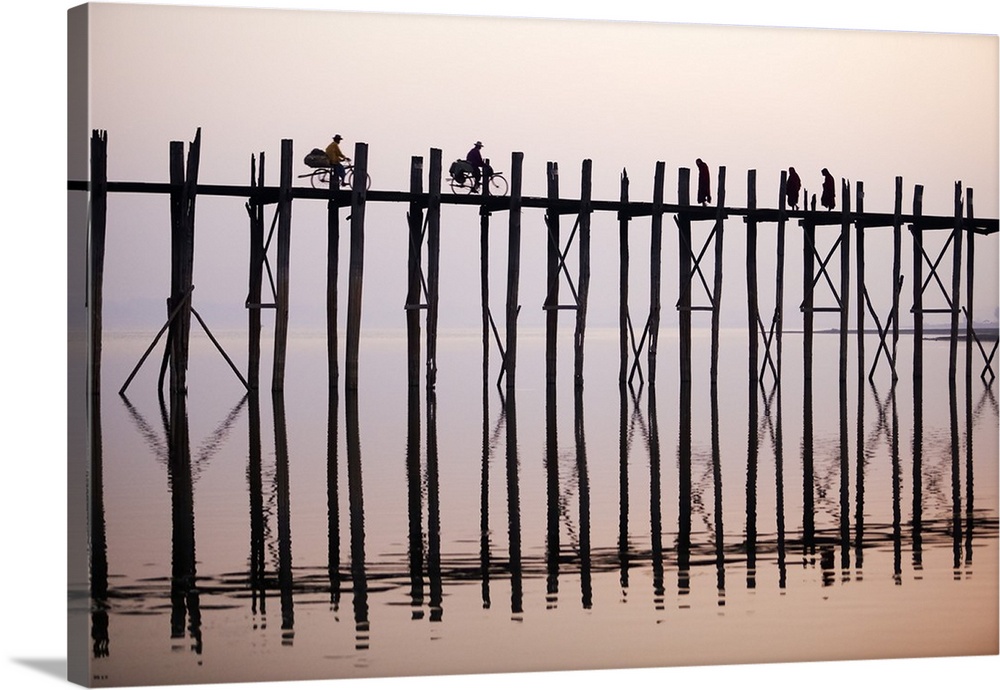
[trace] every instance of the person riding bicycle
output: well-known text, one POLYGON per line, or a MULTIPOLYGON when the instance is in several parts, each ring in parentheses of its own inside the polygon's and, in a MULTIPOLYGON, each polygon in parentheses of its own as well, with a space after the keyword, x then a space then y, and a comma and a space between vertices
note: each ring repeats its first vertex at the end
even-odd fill
POLYGON ((350 161, 351 159, 343 154, 340 148, 339 143, 342 139, 341 135, 337 134, 333 137, 333 141, 328 146, 325 151, 332 167, 339 181, 339 186, 344 186, 346 171, 342 163, 344 161, 350 161))
POLYGON ((489 177, 492 173, 492 169, 489 165, 488 161, 484 161, 480 152, 483 145, 481 141, 477 141, 468 153, 466 157, 466 161, 472 168, 472 172, 474 179, 473 191, 476 191, 479 187, 483 174, 489 177))

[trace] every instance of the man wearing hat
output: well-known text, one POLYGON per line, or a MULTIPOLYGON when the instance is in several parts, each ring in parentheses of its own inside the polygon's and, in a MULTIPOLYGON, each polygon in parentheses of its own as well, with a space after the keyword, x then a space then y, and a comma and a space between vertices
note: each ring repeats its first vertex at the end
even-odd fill
POLYGON ((477 141, 468 153, 466 157, 466 162, 471 165, 475 183, 474 183, 473 191, 479 188, 482 176, 481 173, 484 167, 484 162, 480 152, 483 145, 481 141, 477 141))
POLYGON ((336 134, 331 142, 325 150, 328 157, 341 186, 345 185, 345 177, 346 171, 341 161, 350 161, 351 159, 343 154, 338 144, 342 139, 341 135, 336 134))

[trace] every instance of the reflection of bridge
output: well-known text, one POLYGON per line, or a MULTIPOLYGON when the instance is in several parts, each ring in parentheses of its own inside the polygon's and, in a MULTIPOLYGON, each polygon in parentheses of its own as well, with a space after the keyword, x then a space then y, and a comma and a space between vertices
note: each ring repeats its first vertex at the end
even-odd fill
MULTIPOLYGON (((160 384, 169 361, 171 386, 185 390, 191 314, 209 331, 192 305, 194 207, 198 196, 245 197, 250 221, 249 347, 246 386, 259 386, 261 309, 276 310, 272 390, 283 388, 288 331, 288 296, 291 211, 293 200, 325 200, 328 204, 328 334, 331 371, 337 371, 337 308, 340 208, 350 208, 345 384, 356 387, 364 264, 365 208, 369 202, 406 203, 410 243, 407 324, 419 328, 421 310, 426 312, 426 365, 429 384, 435 381, 441 210, 443 205, 475 205, 480 209, 482 326, 484 352, 494 339, 501 355, 500 376, 512 392, 516 374, 522 210, 532 208, 544 209, 547 236, 547 379, 554 380, 558 311, 574 311, 574 380, 581 386, 590 276, 591 217, 594 212, 616 212, 620 227, 619 382, 645 381, 640 359, 645 355, 648 380, 655 381, 660 324, 664 215, 671 214, 677 227, 677 265, 681 379, 691 379, 691 321, 693 312, 710 312, 713 336, 711 378, 717 380, 718 337, 723 279, 723 242, 726 219, 739 216, 745 224, 749 370, 780 377, 786 225, 797 222, 802 234, 802 301, 805 378, 811 379, 815 313, 839 313, 840 377, 846 380, 849 333, 857 330, 858 373, 868 368, 863 341, 869 315, 880 338, 869 377, 884 355, 894 379, 903 281, 903 230, 911 237, 909 281, 913 319, 913 378, 922 379, 924 316, 937 313, 950 315, 950 374, 955 375, 961 318, 966 315, 966 374, 971 377, 973 345, 977 343, 985 362, 982 377, 993 379, 992 360, 972 326, 976 236, 997 233, 998 220, 974 217, 972 190, 955 183, 954 215, 934 216, 922 213, 923 186, 915 185, 911 209, 903 210, 903 180, 896 177, 894 210, 887 214, 864 210, 864 183, 842 181, 840 210, 816 211, 814 194, 810 208, 789 208, 785 170, 781 173, 777 208, 758 208, 755 170, 748 171, 746 207, 726 206, 726 168, 719 167, 715 207, 691 204, 689 168, 679 168, 676 203, 665 201, 665 164, 655 165, 652 202, 630 200, 628 175, 623 170, 618 201, 592 199, 591 161, 583 160, 579 199, 560 195, 558 164, 548 163, 546 197, 522 196, 522 153, 512 153, 509 197, 443 194, 441 150, 431 149, 425 192, 424 158, 412 157, 409 192, 366 190, 368 146, 357 143, 354 158, 358 183, 352 190, 294 188, 292 141, 282 140, 278 186, 265 186, 263 154, 251 160, 249 186, 199 184, 200 130, 185 154, 182 142, 170 143, 170 183, 107 181, 107 133, 94 131, 91 141, 91 181, 70 181, 69 189, 90 192, 90 313, 95 386, 100 382, 101 300, 107 200, 110 193, 169 194, 173 242, 169 318, 160 333, 168 332, 160 384), (649 311, 637 329, 629 307, 629 223, 642 216, 651 218, 649 311), (503 338, 491 311, 488 281, 490 216, 497 212, 508 212, 507 287, 503 338), (879 227, 893 232, 892 271, 882 273, 893 293, 882 319, 867 290, 865 235, 879 227), (758 298, 757 239, 759 224, 776 225, 775 303, 769 322, 763 317, 758 298), (816 229, 827 225, 840 230, 829 247, 820 247, 816 229), (937 252, 927 245, 928 231, 949 231, 937 252), (703 244, 695 243, 693 229, 698 222, 711 225, 703 244), (566 261, 575 241, 579 253, 576 277, 571 274, 566 261), (572 231, 563 243, 559 219, 574 216, 572 231), (924 303, 929 289, 943 304, 943 308, 924 303), (816 289, 821 283, 832 302, 819 303, 816 289), (276 207, 267 233, 264 210, 268 204, 276 207), (265 273, 272 293, 268 299, 261 296, 265 273), (568 288, 572 299, 560 301, 561 285, 568 288), (268 254, 273 240, 277 247, 274 267, 268 254), (851 290, 855 290, 854 323, 850 302, 851 290)), ((419 358, 419 346, 409 354, 413 366, 419 358)))

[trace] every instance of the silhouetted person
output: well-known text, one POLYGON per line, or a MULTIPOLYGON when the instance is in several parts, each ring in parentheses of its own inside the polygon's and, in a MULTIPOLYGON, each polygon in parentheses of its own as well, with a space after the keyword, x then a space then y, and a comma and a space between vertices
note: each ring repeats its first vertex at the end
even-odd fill
POLYGON ((472 173, 474 177, 474 181, 473 192, 480 186, 482 175, 485 164, 480 151, 483 145, 481 141, 477 141, 468 153, 466 157, 466 161, 472 168, 472 173))
POLYGON ((798 209, 799 197, 801 186, 801 179, 793 167, 789 167, 789 172, 786 184, 786 195, 789 206, 793 209, 798 209))
POLYGON ((326 149, 327 158, 328 157, 341 186, 345 185, 345 169, 341 162, 352 160, 342 153, 339 144, 342 139, 341 135, 338 134, 333 137, 333 140, 326 149))
POLYGON ((822 206, 828 210, 832 210, 835 206, 835 183, 834 179, 827 169, 823 167, 822 172, 824 178, 823 183, 821 201, 822 206))
POLYGON ((704 205, 711 202, 711 185, 709 169, 707 165, 702 159, 698 158, 696 162, 698 169, 698 181, 697 200, 699 204, 704 205))

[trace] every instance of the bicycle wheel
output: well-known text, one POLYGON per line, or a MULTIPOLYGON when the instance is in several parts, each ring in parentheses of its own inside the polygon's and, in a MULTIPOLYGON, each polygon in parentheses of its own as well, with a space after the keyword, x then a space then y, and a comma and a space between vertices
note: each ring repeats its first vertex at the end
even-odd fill
MULTIPOLYGON (((346 188, 353 190, 354 184, 354 170, 352 169, 346 173, 345 180, 346 188)), ((370 190, 371 184, 371 179, 370 175, 366 173, 366 191, 370 190)))
POLYGON ((328 169, 319 169, 311 175, 311 183, 314 188, 321 189, 327 189, 329 186, 330 174, 328 169))
POLYGON ((492 196, 506 196, 508 189, 508 184, 506 180, 501 174, 497 173, 490 178, 489 187, 489 194, 492 196))
POLYGON ((452 178, 449 181, 450 186, 454 194, 462 194, 466 195, 471 194, 474 182, 473 178, 469 177, 466 177, 460 180, 452 178))

